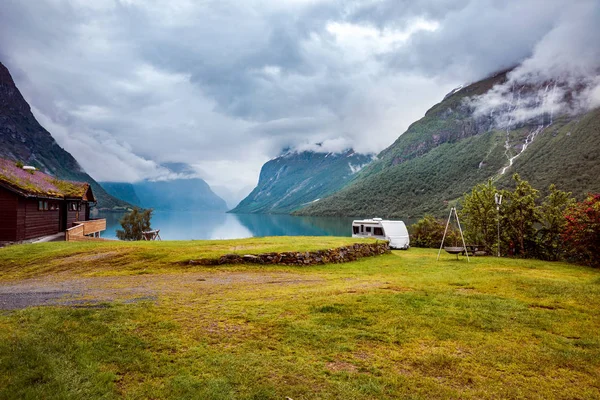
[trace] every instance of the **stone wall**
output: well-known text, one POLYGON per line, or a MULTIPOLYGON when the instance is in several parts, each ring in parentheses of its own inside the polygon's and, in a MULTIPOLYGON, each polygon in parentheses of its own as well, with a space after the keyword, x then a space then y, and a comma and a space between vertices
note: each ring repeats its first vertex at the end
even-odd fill
POLYGON ((389 242, 377 242, 375 243, 358 243, 353 245, 340 247, 333 249, 308 252, 294 252, 268 253, 252 255, 226 254, 217 259, 206 259, 190 260, 186 263, 190 265, 211 265, 234 264, 248 263, 255 264, 308 265, 351 262, 361 258, 390 253, 389 242))

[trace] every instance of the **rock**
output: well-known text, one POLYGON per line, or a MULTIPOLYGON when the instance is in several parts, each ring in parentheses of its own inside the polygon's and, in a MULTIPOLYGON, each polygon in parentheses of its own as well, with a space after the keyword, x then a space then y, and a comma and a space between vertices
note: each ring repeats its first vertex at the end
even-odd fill
POLYGON ((243 261, 241 256, 240 256, 236 254, 228 254, 221 256, 218 261, 218 264, 227 264, 240 263, 243 261))
POLYGON ((258 255, 252 255, 250 254, 242 256, 235 254, 227 254, 222 256, 218 259, 208 259, 190 260, 185 263, 192 265, 205 265, 228 264, 242 263, 263 264, 305 265, 311 265, 331 263, 341 263, 353 261, 363 257, 367 257, 390 253, 389 242, 377 242, 372 244, 355 244, 338 248, 326 250, 320 250, 313 252, 300 252, 266 253, 258 255))

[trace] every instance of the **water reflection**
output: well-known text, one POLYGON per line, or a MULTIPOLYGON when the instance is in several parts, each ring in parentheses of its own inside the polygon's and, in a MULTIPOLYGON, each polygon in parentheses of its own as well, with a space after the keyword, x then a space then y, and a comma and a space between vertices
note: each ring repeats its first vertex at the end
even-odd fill
POLYGON ((351 226, 352 218, 338 217, 305 217, 285 215, 251 214, 237 214, 236 216, 241 224, 245 226, 255 236, 351 236, 351 226))
MULTIPOLYGON (((219 239, 226 239, 243 238, 255 236, 351 236, 351 226, 352 218, 340 217, 302 217, 286 215, 235 214, 196 212, 154 211, 152 221, 152 229, 160 229, 160 234, 163 240, 219 239)), ((116 238, 116 230, 121 228, 119 222, 123 214, 101 212, 95 217, 107 219, 107 229, 102 236, 108 238, 116 238)))
MULTIPOLYGON (((153 229, 160 229, 160 235, 163 240, 219 239, 223 239, 244 238, 253 236, 251 232, 241 224, 233 215, 221 213, 156 211, 153 214, 151 224, 153 229)), ((107 230, 101 235, 106 238, 116 239, 116 230, 121 229, 120 222, 123 213, 111 213, 99 212, 96 218, 106 218, 107 222, 107 230)))

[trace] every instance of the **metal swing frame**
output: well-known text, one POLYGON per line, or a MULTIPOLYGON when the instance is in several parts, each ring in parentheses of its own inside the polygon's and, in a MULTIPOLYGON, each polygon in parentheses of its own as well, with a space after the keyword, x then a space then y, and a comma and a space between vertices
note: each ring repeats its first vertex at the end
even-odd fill
POLYGON ((439 261, 440 256, 444 243, 447 232, 452 215, 454 213, 460 233, 463 245, 463 249, 467 258, 467 262, 470 262, 468 253, 462 230, 457 212, 455 207, 452 207, 448 218, 440 248, 438 252, 437 261, 439 261))

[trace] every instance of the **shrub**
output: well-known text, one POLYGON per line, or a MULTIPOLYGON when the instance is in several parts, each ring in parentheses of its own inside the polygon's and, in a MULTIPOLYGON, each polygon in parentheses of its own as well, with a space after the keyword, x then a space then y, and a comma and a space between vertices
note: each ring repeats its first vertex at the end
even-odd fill
POLYGON ((600 267, 600 194, 590 194, 584 201, 575 203, 568 207, 565 213, 566 222, 565 227, 561 236, 565 242, 569 258, 577 262, 596 267, 600 267))
MULTIPOLYGON (((437 219, 430 215, 427 215, 417 222, 409 226, 411 245, 415 247, 438 248, 440 247, 443 237, 447 221, 437 219)), ((459 245, 461 241, 459 231, 450 223, 444 244, 454 246, 459 245)))

